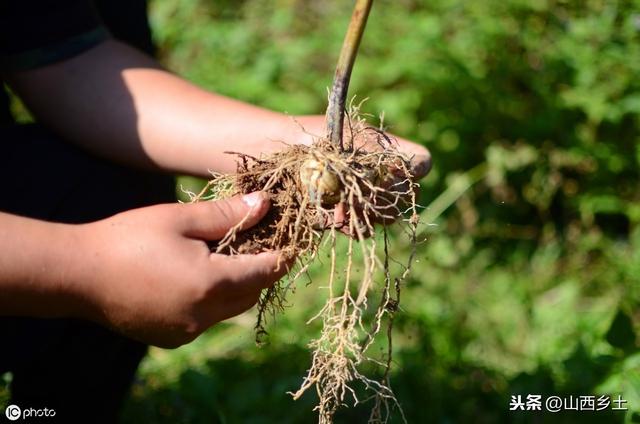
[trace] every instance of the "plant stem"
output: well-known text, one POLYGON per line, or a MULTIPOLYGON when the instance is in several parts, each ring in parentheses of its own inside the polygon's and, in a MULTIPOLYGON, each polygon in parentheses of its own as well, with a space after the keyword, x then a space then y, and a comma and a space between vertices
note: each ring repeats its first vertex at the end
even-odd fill
POLYGON ((333 144, 339 147, 341 151, 345 151, 342 138, 343 132, 343 124, 346 100, 351 74, 359 46, 366 24, 373 0, 357 0, 342 47, 336 70, 332 87, 329 97, 329 103, 326 116, 329 138, 333 144))

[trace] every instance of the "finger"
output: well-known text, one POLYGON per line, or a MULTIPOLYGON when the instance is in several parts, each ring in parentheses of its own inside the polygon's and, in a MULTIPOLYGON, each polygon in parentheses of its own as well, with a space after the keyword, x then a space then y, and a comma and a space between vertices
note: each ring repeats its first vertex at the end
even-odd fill
POLYGON ((416 181, 426 176, 430 171, 432 167, 432 162, 431 155, 427 149, 427 154, 421 154, 413 156, 410 161, 411 171, 413 176, 416 181))
POLYGON ((264 252, 254 255, 246 254, 230 256, 215 254, 211 254, 211 261, 214 268, 213 273, 223 277, 224 283, 220 284, 220 290, 225 291, 227 296, 233 297, 235 293, 240 294, 259 290, 270 287, 289 271, 293 262, 292 258, 286 259, 278 252, 264 252))
POLYGON ((254 192, 243 196, 236 196, 227 200, 211 201, 183 205, 183 231, 186 236, 206 240, 219 240, 232 228, 239 225, 241 230, 249 228, 257 224, 268 211, 270 204, 268 197, 265 192, 254 192))
POLYGON ((347 217, 347 208, 345 203, 342 201, 335 205, 333 210, 331 210, 326 213, 316 214, 313 224, 313 230, 328 230, 334 227, 337 229, 341 229, 346 226, 348 226, 347 217))
POLYGON ((245 312, 253 307, 258 301, 260 296, 260 292, 259 291, 252 293, 230 301, 225 308, 225 315, 221 317, 222 320, 230 318, 238 315, 245 312))
POLYGON ((430 151, 422 145, 401 138, 397 138, 400 151, 411 157, 410 165, 412 174, 414 176, 414 180, 418 180, 426 176, 432 168, 432 159, 430 151))
POLYGON ((347 209, 347 205, 341 202, 335 207, 332 222, 327 223, 327 227, 334 227, 340 232, 354 239, 367 238, 371 237, 373 229, 372 224, 376 223, 375 216, 372 214, 366 217, 360 205, 355 205, 351 208, 347 209), (354 213, 355 217, 352 228, 351 220, 354 213), (354 227, 358 225, 358 229, 354 227))
POLYGON ((369 216, 370 221, 376 224, 390 225, 397 221, 401 215, 398 209, 395 205, 388 204, 383 206, 378 206, 376 209, 376 213, 370 213, 369 216))
POLYGON ((336 226, 338 228, 343 228, 347 223, 347 215, 346 204, 342 201, 335 206, 333 216, 333 221, 332 225, 336 226))
POLYGON ((367 222, 371 224, 378 223, 392 223, 395 219, 391 217, 380 216, 379 218, 374 214, 371 213, 368 217, 369 219, 365 219, 363 210, 359 205, 355 205, 352 210, 348 210, 347 205, 343 202, 339 202, 334 208, 333 212, 329 215, 323 215, 321 219, 315 224, 314 229, 325 230, 334 228, 341 233, 353 238, 358 238, 358 232, 350 227, 349 221, 352 211, 357 215, 356 224, 361 226, 361 235, 365 238, 371 237, 372 233, 366 224, 367 222))

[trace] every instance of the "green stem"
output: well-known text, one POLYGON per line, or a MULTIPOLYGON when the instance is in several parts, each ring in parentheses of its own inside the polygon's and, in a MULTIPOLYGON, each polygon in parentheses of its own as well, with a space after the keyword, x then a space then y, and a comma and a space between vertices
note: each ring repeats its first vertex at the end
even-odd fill
POLYGON ((342 47, 336 70, 332 88, 329 97, 329 103, 326 115, 329 138, 333 144, 339 147, 342 152, 344 149, 342 138, 345 107, 347 95, 351 74, 359 46, 366 24, 373 0, 357 0, 354 9, 342 47))
MULTIPOLYGON (((439 196, 430 203, 426 211, 421 218, 421 221, 426 223, 427 225, 432 224, 470 188, 485 178, 487 174, 488 167, 486 162, 482 162, 463 174, 456 176, 449 185, 446 190, 442 192, 439 196)), ((426 237, 427 231, 423 231, 418 236, 419 239, 426 237)))

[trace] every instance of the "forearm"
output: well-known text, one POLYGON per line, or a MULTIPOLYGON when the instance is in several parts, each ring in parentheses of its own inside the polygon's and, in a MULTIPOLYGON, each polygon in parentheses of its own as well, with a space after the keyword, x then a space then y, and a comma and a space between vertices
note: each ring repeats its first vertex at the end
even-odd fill
MULTIPOLYGON (((108 41, 82 54, 62 63, 10 76, 8 80, 40 121, 54 129, 67 139, 97 154, 129 165, 159 168, 166 171, 206 176, 208 169, 224 172, 235 171, 235 158, 223 152, 236 151, 254 155, 282 148, 281 140, 290 143, 307 143, 312 140, 291 117, 205 91, 162 69, 153 59, 119 42, 108 41)), ((321 116, 299 118, 301 123, 309 132, 318 134, 323 131, 324 122, 321 116)))
POLYGON ((73 286, 75 270, 73 263, 77 257, 78 244, 74 238, 73 226, 46 222, 16 216, 0 212, 0 315, 22 315, 43 317, 60 316, 76 316, 81 314, 81 301, 77 300, 73 286))

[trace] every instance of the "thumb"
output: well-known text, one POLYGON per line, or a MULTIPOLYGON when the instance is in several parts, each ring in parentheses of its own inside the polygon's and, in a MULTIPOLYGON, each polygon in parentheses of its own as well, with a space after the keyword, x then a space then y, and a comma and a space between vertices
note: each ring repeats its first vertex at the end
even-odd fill
POLYGON ((232 256, 217 254, 211 254, 210 258, 213 272, 220 277, 222 281, 220 288, 227 291, 228 295, 255 291, 270 287, 290 270, 295 260, 294 258, 286 259, 277 251, 269 251, 256 254, 243 254, 232 256))
POLYGON ((228 231, 235 226, 240 225, 242 231, 257 224, 265 215, 269 209, 270 203, 268 196, 263 192, 254 192, 249 194, 235 196, 229 199, 188 204, 186 210, 184 228, 183 232, 186 236, 206 240, 217 240, 223 238, 228 231))
POLYGON ((426 154, 417 154, 411 158, 410 164, 412 172, 414 176, 414 180, 417 181, 426 176, 430 171, 432 167, 432 160, 430 152, 427 151, 426 154))

